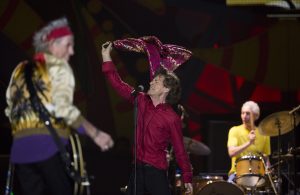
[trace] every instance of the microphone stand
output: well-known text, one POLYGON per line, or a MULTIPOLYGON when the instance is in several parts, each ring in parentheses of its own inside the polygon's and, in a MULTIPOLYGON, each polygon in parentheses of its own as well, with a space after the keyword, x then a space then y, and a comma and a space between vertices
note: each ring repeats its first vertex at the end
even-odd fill
POLYGON ((137 182, 136 178, 137 174, 137 118, 138 114, 137 116, 138 110, 137 95, 135 95, 134 98, 134 195, 138 194, 137 193, 137 182))
POLYGON ((141 85, 139 85, 136 90, 135 88, 131 93, 134 99, 134 195, 136 195, 137 191, 137 127, 138 109, 138 103, 137 101, 138 93, 143 91, 144 89, 145 88, 141 85))

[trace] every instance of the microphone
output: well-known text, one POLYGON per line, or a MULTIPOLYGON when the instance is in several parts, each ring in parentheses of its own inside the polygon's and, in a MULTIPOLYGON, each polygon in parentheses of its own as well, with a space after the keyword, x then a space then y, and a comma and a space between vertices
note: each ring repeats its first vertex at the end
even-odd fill
POLYGON ((133 91, 131 93, 132 96, 136 97, 139 92, 143 92, 144 90, 144 86, 143 85, 139 85, 137 88, 133 89, 133 91))
POLYGON ((189 116, 189 115, 186 111, 184 107, 180 104, 179 103, 177 107, 178 109, 181 113, 181 116, 184 117, 188 118, 189 116))

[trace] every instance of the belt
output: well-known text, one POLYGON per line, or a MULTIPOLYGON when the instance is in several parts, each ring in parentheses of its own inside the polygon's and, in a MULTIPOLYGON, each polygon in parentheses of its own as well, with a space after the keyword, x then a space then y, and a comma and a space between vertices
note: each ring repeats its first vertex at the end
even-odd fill
POLYGON ((141 161, 137 161, 137 165, 139 166, 148 167, 155 167, 152 165, 141 161))

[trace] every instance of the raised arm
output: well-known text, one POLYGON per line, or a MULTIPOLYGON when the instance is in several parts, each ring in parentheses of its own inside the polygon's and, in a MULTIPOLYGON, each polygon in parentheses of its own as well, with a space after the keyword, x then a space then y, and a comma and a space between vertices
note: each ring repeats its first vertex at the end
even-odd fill
POLYGON ((107 42, 102 45, 102 59, 103 57, 102 71, 104 74, 107 80, 117 93, 122 97, 127 100, 131 102, 133 102, 133 97, 131 93, 133 92, 134 88, 128 84, 123 81, 122 80, 120 77, 114 64, 112 61, 111 54, 112 48, 112 44, 111 42, 107 42))
POLYGON ((111 42, 107 42, 103 44, 102 47, 102 55, 103 63, 105 62, 112 61, 111 54, 110 54, 112 50, 112 44, 111 42))

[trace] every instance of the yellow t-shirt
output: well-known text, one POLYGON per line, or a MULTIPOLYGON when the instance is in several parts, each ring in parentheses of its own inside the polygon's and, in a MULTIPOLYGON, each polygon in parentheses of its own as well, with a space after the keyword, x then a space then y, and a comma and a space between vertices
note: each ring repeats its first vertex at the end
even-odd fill
MULTIPOLYGON (((250 155, 258 155, 259 157, 259 153, 261 153, 265 155, 270 155, 271 153, 270 142, 270 138, 269 136, 265 136, 260 134, 257 128, 255 130, 256 137, 255 142, 256 143, 251 145, 238 155, 231 158, 231 168, 229 172, 229 175, 235 172, 236 171, 235 166, 236 159, 237 159, 243 156, 250 155)), ((232 146, 239 146, 249 141, 248 135, 250 131, 245 128, 244 129, 244 125, 238 125, 240 126, 235 126, 230 129, 228 134, 228 138, 227 147, 232 146)))

